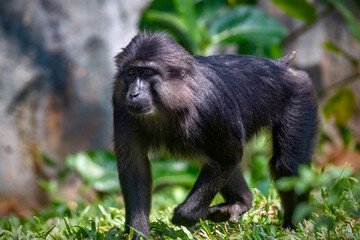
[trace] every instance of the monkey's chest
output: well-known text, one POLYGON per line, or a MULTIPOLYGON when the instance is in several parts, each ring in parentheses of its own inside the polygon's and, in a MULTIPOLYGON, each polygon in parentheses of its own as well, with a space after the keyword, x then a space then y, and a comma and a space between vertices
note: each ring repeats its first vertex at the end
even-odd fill
POLYGON ((187 135, 182 132, 170 131, 166 131, 162 131, 157 133, 152 132, 150 137, 151 141, 151 145, 154 150, 164 149, 168 152, 173 155, 180 156, 186 156, 201 152, 201 142, 193 136, 187 135))

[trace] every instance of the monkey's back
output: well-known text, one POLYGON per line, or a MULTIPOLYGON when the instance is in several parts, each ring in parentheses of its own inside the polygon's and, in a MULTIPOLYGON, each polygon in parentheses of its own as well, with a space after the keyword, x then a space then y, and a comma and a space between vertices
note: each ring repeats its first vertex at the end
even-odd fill
POLYGON ((247 140, 262 127, 273 127, 282 117, 284 111, 291 106, 294 101, 301 101, 302 103, 311 107, 316 111, 316 103, 314 98, 311 80, 305 72, 299 71, 289 68, 284 62, 277 60, 272 60, 253 56, 241 55, 214 55, 216 56, 202 57, 196 56, 195 58, 199 64, 211 69, 213 76, 209 77, 218 91, 224 96, 228 96, 229 99, 226 105, 221 106, 227 108, 226 114, 238 115, 243 124, 242 128, 246 129, 245 138, 247 140))

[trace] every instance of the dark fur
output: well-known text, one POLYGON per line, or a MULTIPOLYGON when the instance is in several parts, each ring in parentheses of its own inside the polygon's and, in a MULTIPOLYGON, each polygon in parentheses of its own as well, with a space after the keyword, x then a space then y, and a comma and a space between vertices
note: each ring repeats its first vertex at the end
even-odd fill
MULTIPOLYGON (((243 178, 239 166, 243 149, 247 141, 263 127, 267 127, 273 131, 273 154, 269 166, 274 179, 297 174, 299 164, 310 163, 317 126, 317 108, 311 81, 306 73, 288 68, 289 64, 294 57, 294 53, 277 60, 272 60, 251 56, 223 55, 204 57, 191 55, 178 44, 165 34, 139 33, 116 58, 118 72, 115 78, 113 99, 114 113, 114 141, 121 186, 124 194, 126 210, 126 224, 148 235, 150 230, 148 222, 151 198, 151 171, 147 154, 149 150, 163 147, 176 156, 204 159, 204 165, 199 177, 185 201, 175 209, 173 223, 189 226, 195 224, 199 218, 217 221, 237 221, 237 217, 251 208, 252 196, 243 178), (160 73, 144 83, 136 85, 124 82, 124 71, 133 66, 141 68, 148 67, 160 73), (129 94, 135 86, 141 93, 136 104, 153 110, 145 114, 131 112, 129 94), (226 202, 220 205, 210 207, 210 203, 217 192, 221 192, 226 202)), ((306 200, 306 196, 297 196, 292 192, 280 193, 285 213, 284 226, 292 226, 291 217, 295 206, 300 202, 306 200)))

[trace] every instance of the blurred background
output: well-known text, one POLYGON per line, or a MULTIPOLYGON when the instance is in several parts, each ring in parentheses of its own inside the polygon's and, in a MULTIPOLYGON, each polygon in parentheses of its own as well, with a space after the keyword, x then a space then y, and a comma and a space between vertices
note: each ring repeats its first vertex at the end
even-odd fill
MULTIPOLYGON (((166 31, 192 54, 205 55, 228 53, 249 54, 270 58, 277 58, 294 50, 298 51, 293 66, 307 71, 313 80, 320 107, 321 131, 314 161, 321 166, 329 164, 341 165, 349 164, 355 173, 360 171, 360 65, 360 0, 299 0, 295 1, 277 0, 117 0, 79 0, 75 1, 45 0, 1 0, 0 5, 0 215, 5 216, 13 213, 23 217, 53 201, 60 199, 73 200, 81 196, 90 200, 107 193, 120 192, 112 149, 112 109, 111 105, 112 83, 115 70, 113 58, 131 39, 139 30, 166 31)), ((153 153, 154 190, 159 191, 169 185, 192 186, 200 167, 195 163, 180 163, 163 154, 153 153)), ((266 132, 249 144, 244 157, 244 166, 249 184, 265 192, 270 183, 266 168, 269 152, 266 132)))

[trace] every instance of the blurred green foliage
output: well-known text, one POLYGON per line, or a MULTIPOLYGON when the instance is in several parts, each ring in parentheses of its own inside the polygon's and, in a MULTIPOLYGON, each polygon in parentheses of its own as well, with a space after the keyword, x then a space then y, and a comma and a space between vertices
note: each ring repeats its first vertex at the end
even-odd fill
POLYGON ((102 151, 94 151, 96 152, 79 153, 69 156, 64 160, 69 169, 77 171, 86 183, 94 187, 94 189, 100 192, 113 192, 119 191, 119 185, 117 168, 113 153, 102 151))
POLYGON ((301 20, 309 24, 313 23, 316 19, 316 10, 315 6, 309 3, 308 1, 304 0, 294 0, 290 1, 286 0, 271 0, 271 1, 288 14, 293 17, 301 20))
POLYGON ((336 94, 332 96, 324 106, 323 109, 324 118, 329 119, 332 117, 335 117, 336 123, 339 126, 345 126, 348 121, 353 114, 355 113, 356 109, 356 105, 355 96, 353 92, 349 89, 347 88, 341 88, 336 94))
POLYGON ((251 4, 255 1, 238 1, 214 0, 210 1, 180 0, 154 0, 150 6, 145 10, 140 24, 141 28, 153 31, 165 31, 172 35, 176 40, 190 52, 194 54, 207 55, 214 52, 214 48, 220 45, 231 44, 237 46, 239 53, 248 54, 253 54, 275 58, 281 56, 281 52, 280 43, 287 34, 287 30, 273 18, 257 7, 251 4))
MULTIPOLYGON (((87 185, 92 187, 99 192, 106 193, 119 192, 119 186, 116 159, 112 153, 104 151, 92 151, 90 152, 83 152, 68 156, 65 160, 67 171, 76 171, 81 177, 87 185)), ((157 155, 152 159, 151 164, 152 165, 153 185, 155 191, 159 190, 170 185, 180 185, 189 188, 193 185, 199 172, 199 165, 195 162, 188 162, 166 158, 165 159, 157 155)), ((54 192, 52 187, 43 185, 49 192, 54 192)))
MULTIPOLYGON (((339 0, 329 0, 330 3, 342 14, 345 19, 347 23, 348 28, 358 41, 360 44, 360 25, 358 20, 353 13, 346 2, 347 1, 339 0)), ((360 4, 358 0, 354 0, 354 3, 360 4)))
MULTIPOLYGON (((337 46, 333 43, 328 41, 323 43, 323 47, 327 50, 341 55, 350 62, 353 66, 355 69, 359 64, 359 59, 357 59, 350 54, 346 52, 346 51, 342 49, 338 46, 337 46)), ((359 43, 360 45, 360 42, 359 43)))

